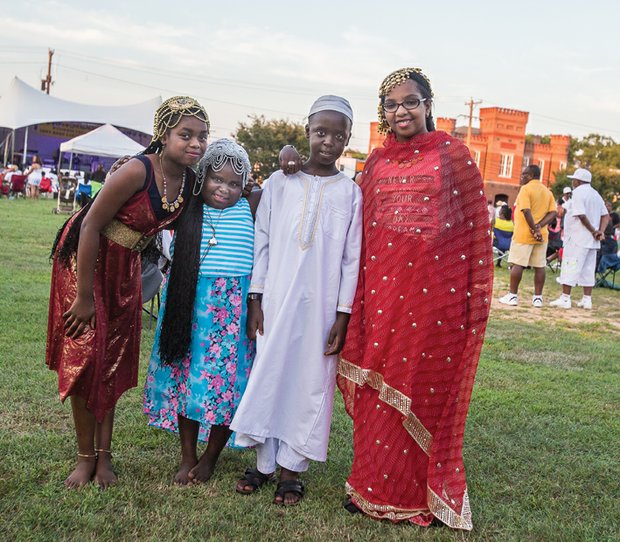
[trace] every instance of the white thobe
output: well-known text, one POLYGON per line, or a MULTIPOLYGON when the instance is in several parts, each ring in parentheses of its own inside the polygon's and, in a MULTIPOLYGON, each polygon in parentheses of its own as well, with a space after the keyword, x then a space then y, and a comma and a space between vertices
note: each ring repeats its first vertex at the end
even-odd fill
POLYGON ((263 293, 264 335, 257 335, 257 353, 247 387, 231 425, 238 444, 245 446, 263 443, 266 438, 277 438, 305 457, 322 462, 326 459, 333 403, 336 374, 336 356, 325 356, 329 332, 335 321, 337 311, 351 313, 358 277, 362 232, 362 196, 359 187, 343 174, 327 177, 316 177, 301 172, 289 177, 277 171, 268 179, 256 214, 254 266, 249 292, 263 293))

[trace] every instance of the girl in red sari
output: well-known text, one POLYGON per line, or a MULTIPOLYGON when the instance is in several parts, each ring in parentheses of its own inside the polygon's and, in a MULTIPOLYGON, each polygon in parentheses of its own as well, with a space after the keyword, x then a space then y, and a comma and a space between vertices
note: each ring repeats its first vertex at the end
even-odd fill
POLYGON ((338 382, 354 426, 354 461, 346 486, 349 497, 344 506, 351 512, 360 511, 374 518, 407 521, 426 526, 436 518, 450 527, 471 530, 472 524, 462 454, 465 421, 488 316, 492 285, 492 262, 489 217, 480 174, 463 142, 435 129, 431 113, 433 94, 428 80, 418 68, 404 68, 389 75, 380 87, 379 128, 388 134, 383 147, 375 150, 367 160, 361 181, 364 199, 364 238, 360 273, 355 302, 344 350, 339 361, 338 382))
POLYGON ((164 102, 156 112, 153 139, 143 154, 130 159, 112 174, 94 200, 66 222, 59 232, 52 252, 53 264, 50 299, 46 356, 47 366, 58 373, 58 385, 61 401, 70 396, 78 447, 77 465, 64 483, 67 488, 78 488, 93 480, 103 489, 116 481, 111 462, 111 444, 115 404, 123 393, 137 384, 141 322, 141 270, 140 253, 157 232, 169 226, 179 216, 193 184, 194 172, 188 167, 197 163, 205 152, 209 125, 207 113, 198 102, 188 97, 174 97, 164 102))

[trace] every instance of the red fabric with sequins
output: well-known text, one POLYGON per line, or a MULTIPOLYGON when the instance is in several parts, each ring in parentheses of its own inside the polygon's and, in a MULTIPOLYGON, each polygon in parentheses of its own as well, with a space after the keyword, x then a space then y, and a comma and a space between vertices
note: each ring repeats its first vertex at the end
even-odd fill
POLYGON ((354 424, 354 460, 347 488, 355 503, 369 516, 397 521, 407 520, 427 526, 434 516, 455 528, 472 529, 462 454, 463 433, 474 379, 488 317, 492 287, 492 262, 490 228, 481 175, 464 144, 443 132, 429 132, 400 143, 390 133, 382 149, 375 150, 367 162, 361 182, 364 198, 364 238, 361 269, 354 308, 339 366, 338 382, 354 424))
MULTIPOLYGON (((96 318, 96 329, 90 329, 74 341, 65 335, 63 315, 70 307, 77 294, 77 276, 75 266, 66 267, 55 258, 53 263, 48 322, 46 362, 50 369, 57 371, 59 393, 62 400, 71 395, 80 396, 86 400, 88 408, 100 422, 125 391, 137 385, 141 328, 141 268, 140 253, 124 247, 101 235, 94 281, 94 295, 96 318)), ((129 199, 114 217, 134 230, 150 236, 166 227, 180 215, 181 208, 162 220, 158 220, 153 210, 147 187, 129 199)), ((60 241, 59 248, 64 241, 69 222, 60 241)), ((155 183, 154 173, 148 183, 155 183)))

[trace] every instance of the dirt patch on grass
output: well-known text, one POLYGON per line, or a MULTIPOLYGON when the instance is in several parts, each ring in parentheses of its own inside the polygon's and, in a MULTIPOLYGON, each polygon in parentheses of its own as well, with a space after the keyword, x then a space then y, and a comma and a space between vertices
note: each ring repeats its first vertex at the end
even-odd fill
POLYGON ((573 309, 561 309, 548 306, 549 302, 557 298, 561 293, 561 288, 554 279, 558 276, 548 272, 544 292, 544 308, 534 308, 531 304, 533 292, 533 275, 525 272, 519 290, 519 306, 514 307, 501 304, 497 300, 508 291, 509 279, 508 271, 501 270, 495 274, 494 293, 491 305, 492 318, 496 318, 504 320, 516 320, 526 322, 542 322, 552 327, 594 328, 601 331, 620 335, 620 291, 603 288, 595 288, 592 295, 594 308, 590 310, 581 309, 575 305, 582 297, 582 288, 574 288, 572 293, 573 309))

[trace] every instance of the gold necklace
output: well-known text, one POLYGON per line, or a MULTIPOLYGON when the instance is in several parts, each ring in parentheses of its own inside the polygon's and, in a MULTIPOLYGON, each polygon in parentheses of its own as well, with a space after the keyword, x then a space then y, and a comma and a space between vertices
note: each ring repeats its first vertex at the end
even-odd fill
POLYGON ((161 152, 159 155, 160 167, 162 175, 163 183, 162 208, 166 211, 172 213, 176 211, 180 206, 184 200, 183 196, 182 196, 186 179, 186 169, 184 169, 180 188, 177 197, 173 202, 169 202, 167 198, 167 181, 164 173, 161 152))

